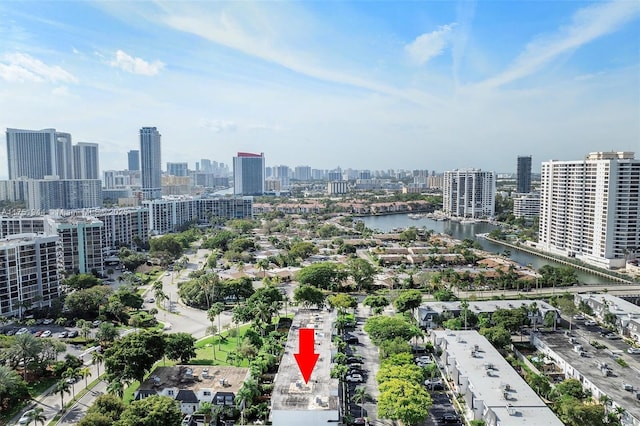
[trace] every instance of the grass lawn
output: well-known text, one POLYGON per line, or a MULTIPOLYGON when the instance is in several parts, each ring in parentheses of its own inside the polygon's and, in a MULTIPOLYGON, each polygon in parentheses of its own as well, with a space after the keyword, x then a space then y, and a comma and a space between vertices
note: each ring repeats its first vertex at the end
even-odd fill
POLYGON ((196 342, 196 357, 189 362, 189 364, 198 365, 234 365, 242 367, 248 367, 248 360, 244 359, 238 364, 237 362, 233 364, 227 360, 230 353, 236 353, 238 342, 242 342, 245 332, 251 326, 248 324, 239 327, 240 338, 229 336, 229 332, 224 332, 220 335, 210 336, 196 342), (215 360, 214 357, 214 345, 215 347, 215 360))

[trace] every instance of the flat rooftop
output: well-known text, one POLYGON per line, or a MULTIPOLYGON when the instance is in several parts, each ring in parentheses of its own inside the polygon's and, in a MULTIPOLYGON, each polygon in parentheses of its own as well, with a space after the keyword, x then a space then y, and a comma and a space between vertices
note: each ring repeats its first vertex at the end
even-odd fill
POLYGON ((610 312, 616 315, 628 315, 632 317, 640 317, 640 306, 634 304, 621 298, 605 293, 591 293, 589 294, 578 294, 575 296, 586 303, 591 300, 598 304, 603 305, 605 301, 607 303, 610 312))
POLYGON ((229 366, 211 366, 179 365, 168 367, 157 367, 140 386, 138 390, 152 390, 161 391, 167 388, 176 388, 180 390, 190 390, 197 392, 202 389, 210 390, 214 393, 219 391, 236 393, 241 387, 248 375, 249 369, 229 366))
MULTIPOLYGON (((507 309, 505 310, 517 309, 521 307, 528 307, 535 302, 543 317, 547 311, 557 311, 557 308, 541 300, 490 300, 488 301, 468 301, 468 309, 476 314, 485 313, 492 313, 499 309, 507 309)), ((446 311, 461 311, 461 301, 450 301, 446 302, 440 301, 434 301, 432 302, 424 302, 420 305, 419 309, 440 313, 446 311)))
MULTIPOLYGON (((605 349, 595 349, 585 338, 576 337, 576 343, 571 343, 568 336, 560 333, 550 333, 548 334, 536 334, 536 338, 558 355, 581 375, 595 386, 604 394, 636 419, 640 419, 640 402, 636 397, 636 393, 640 388, 640 375, 634 367, 622 367, 613 359, 611 350, 605 349), (578 352, 574 351, 573 347, 578 344, 582 346, 582 350, 586 352, 586 357, 581 356, 578 352), (602 373, 600 368, 604 363, 610 371, 612 376, 606 376, 602 373), (623 383, 631 384, 634 388, 633 392, 623 390, 623 383)), ((593 395, 599 398, 600 395, 593 395)))
POLYGON ((469 389, 473 394, 475 400, 483 401, 484 405, 492 410, 498 418, 499 424, 508 425, 531 425, 562 426, 563 424, 543 401, 528 385, 524 380, 486 339, 475 330, 467 331, 432 331, 432 338, 435 337, 435 343, 443 349, 450 358, 455 358, 455 365, 461 377, 467 377, 469 384, 469 389), (508 414, 511 408, 516 414, 508 414), (505 392, 510 398, 505 399, 505 392))
POLYGON ((335 320, 335 314, 322 310, 310 310, 300 309, 294 317, 278 372, 274 380, 274 387, 271 400, 273 411, 280 410, 290 411, 331 410, 338 410, 338 393, 339 385, 338 380, 330 378, 332 348, 332 326, 335 320), (299 352, 299 328, 308 328, 315 329, 315 350, 320 356, 312 373, 309 381, 306 385, 293 355, 299 352))

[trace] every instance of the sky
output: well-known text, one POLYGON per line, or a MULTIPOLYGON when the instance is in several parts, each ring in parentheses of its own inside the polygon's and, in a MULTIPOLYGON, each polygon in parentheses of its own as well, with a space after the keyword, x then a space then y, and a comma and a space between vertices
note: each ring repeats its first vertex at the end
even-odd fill
MULTIPOLYGON (((71 133, 74 142, 99 142, 101 170, 127 169, 127 151, 139 148, 139 127, 156 126, 162 135, 162 163, 186 161, 192 169, 201 157, 229 164, 237 151, 264 152, 267 165, 306 165, 321 169, 426 169, 439 171, 472 167, 499 172, 514 172, 518 155, 532 155, 534 172, 548 159, 579 160, 592 151, 634 151, 640 157, 640 2, 635 0, 585 2, 581 1, 315 1, 169 1, 0 2, 0 128, 51 129, 71 133)), ((7 178, 6 143, 0 143, 0 178, 7 178)))

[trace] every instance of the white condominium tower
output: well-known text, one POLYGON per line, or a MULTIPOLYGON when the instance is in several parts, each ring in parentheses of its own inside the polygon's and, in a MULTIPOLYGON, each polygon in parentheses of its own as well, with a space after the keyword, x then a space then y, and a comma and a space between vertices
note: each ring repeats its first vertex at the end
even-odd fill
POLYGON ((74 160, 73 165, 75 179, 100 179, 99 168, 99 147, 97 143, 80 142, 73 146, 73 156, 74 160))
POLYGON ((58 133, 55 129, 33 130, 27 130, 7 128, 6 135, 9 179, 16 179, 24 177, 34 179, 42 179, 46 176, 57 176, 62 179, 72 179, 72 155, 71 136, 67 133, 58 133))
POLYGON ((639 198, 640 176, 640 160, 634 159, 634 152, 592 152, 584 160, 570 161, 550 161, 542 163, 541 199, 538 247, 544 250, 578 258, 586 262, 608 268, 624 267, 628 256, 633 257, 640 246, 640 203, 639 198))
POLYGON ((144 127, 140 129, 140 152, 142 191, 144 199, 156 199, 161 198, 162 194, 161 183, 162 172, 161 163, 161 136, 156 127, 144 127))
POLYGON ((495 210, 495 177, 493 172, 485 171, 478 169, 458 169, 451 171, 445 171, 443 181, 443 209, 445 214, 450 217, 473 218, 481 218, 494 216, 495 210))

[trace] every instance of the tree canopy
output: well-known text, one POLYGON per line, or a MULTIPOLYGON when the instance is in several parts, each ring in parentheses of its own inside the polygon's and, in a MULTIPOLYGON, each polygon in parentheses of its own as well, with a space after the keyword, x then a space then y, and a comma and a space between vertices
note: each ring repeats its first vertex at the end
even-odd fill
POLYGON ((179 404, 175 399, 168 397, 155 395, 134 402, 125 409, 120 416, 120 420, 115 423, 115 426, 171 426, 180 425, 183 415, 180 409, 179 404))
POLYGON ((332 262, 320 262, 305 267, 300 270, 297 275, 297 281, 302 285, 310 285, 320 289, 334 291, 338 289, 340 284, 344 278, 344 273, 339 269, 338 265, 332 262))
POLYGON ((137 380, 142 383, 145 374, 149 371, 155 362, 162 358, 165 348, 165 341, 161 333, 153 331, 142 331, 129 334, 114 342, 113 346, 105 351, 105 366, 108 374, 112 377, 117 377, 125 381, 132 380, 137 380))
POLYGON ((391 379, 380 385, 380 394, 378 400, 378 413, 379 417, 395 420, 400 420, 404 425, 409 426, 417 425, 425 420, 428 416, 432 401, 430 395, 421 384, 417 384, 398 379, 391 379))
POLYGON ((183 364, 189 363, 187 362, 196 356, 195 345, 196 339, 189 333, 180 332, 178 333, 173 333, 165 335, 165 353, 166 357, 172 360, 178 360, 183 364))
POLYGON ((395 338, 401 338, 407 341, 416 336, 420 335, 420 330, 400 317, 377 316, 368 318, 363 329, 370 335, 373 342, 380 347, 380 343, 386 340, 392 340, 395 338))

